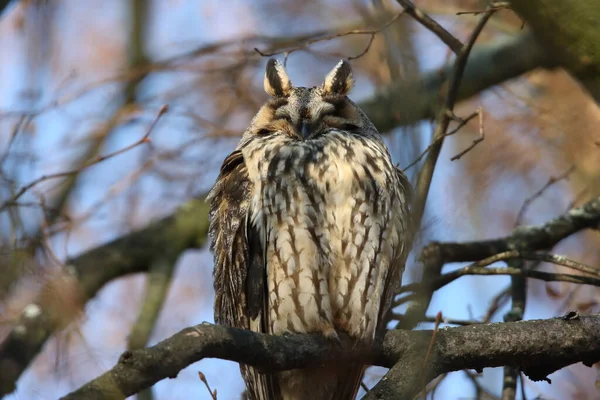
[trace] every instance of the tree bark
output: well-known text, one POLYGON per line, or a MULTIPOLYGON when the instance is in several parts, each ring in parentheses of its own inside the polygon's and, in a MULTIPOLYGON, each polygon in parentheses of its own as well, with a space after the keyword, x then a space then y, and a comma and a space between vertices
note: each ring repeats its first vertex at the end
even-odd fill
POLYGON ((551 58, 571 72, 584 85, 595 100, 600 103, 600 2, 595 0, 560 1, 552 0, 511 0, 511 6, 527 22, 541 46, 548 52, 551 58))
POLYGON ((506 365, 518 367, 533 380, 547 380, 547 375, 570 364, 582 362, 589 367, 600 360, 600 315, 581 317, 571 314, 564 317, 551 319, 475 325, 455 328, 444 328, 435 332, 431 331, 388 331, 383 341, 371 349, 355 349, 333 345, 321 335, 298 335, 276 336, 210 324, 203 324, 185 329, 150 348, 125 352, 111 370, 61 399, 68 400, 124 399, 166 378, 175 378, 183 368, 205 358, 216 358, 234 361, 258 367, 264 372, 273 372, 323 364, 355 361, 392 368, 386 378, 380 381, 364 398, 369 399, 412 399, 430 380, 443 373, 465 369, 481 370, 486 367, 494 367, 506 365), (428 353, 431 341, 434 345, 428 353))

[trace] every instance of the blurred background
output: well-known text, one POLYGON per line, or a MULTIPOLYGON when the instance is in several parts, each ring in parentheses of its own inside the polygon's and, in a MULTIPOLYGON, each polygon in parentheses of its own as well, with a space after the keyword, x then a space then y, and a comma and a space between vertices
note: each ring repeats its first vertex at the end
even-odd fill
MULTIPOLYGON (((376 102, 378 94, 395 84, 408 88, 396 96, 401 104, 421 101, 423 77, 432 77, 454 57, 441 41, 407 15, 396 17, 403 9, 391 0, 246 1, 186 0, 23 0, 4 3, 0 22, 0 341, 8 335, 22 312, 50 282, 60 282, 68 259, 165 217, 192 198, 202 198, 213 183, 224 156, 233 149, 250 120, 267 97, 261 88, 268 53, 286 61, 289 75, 296 86, 316 86, 341 58, 350 58, 357 84, 349 97, 376 110, 391 109, 376 102)), ((459 103, 455 114, 465 117, 482 107, 485 139, 457 161, 450 161, 481 135, 477 117, 446 141, 438 163, 415 253, 431 240, 466 241, 507 235, 518 224, 540 224, 599 194, 600 168, 600 110, 574 79, 561 69, 532 68, 521 76, 495 85, 459 103), (553 177, 563 177, 533 200, 518 218, 522 206, 553 177)), ((58 285, 50 296, 63 304, 65 326, 47 342, 6 400, 53 399, 65 394, 112 367, 122 352, 136 341, 150 346, 190 325, 213 320, 212 257, 206 248, 188 250, 165 261, 163 283, 154 289, 144 272, 114 279, 86 304, 70 284, 58 285), (146 332, 134 331, 149 290, 157 290, 157 318, 146 322, 146 332)), ((501 321, 511 305, 506 290, 511 280, 504 276, 464 277, 437 291, 427 314, 456 319, 501 321)), ((211 399, 197 372, 202 371, 220 399, 237 399, 244 388, 236 363, 205 359, 183 370, 177 378, 159 382, 144 399, 211 399)), ((583 313, 598 312, 598 291, 592 287, 530 281, 525 319, 548 318, 576 308, 583 313)), ((403 168, 411 164, 430 143, 433 126, 428 114, 387 115, 388 124, 379 124, 396 162, 403 168)), ((523 380, 527 399, 599 399, 598 370, 575 365, 551 375, 552 384, 523 380)), ((437 399, 497 399, 502 387, 502 369, 450 373, 435 382, 437 399)), ((477 16, 457 12, 484 9, 487 2, 475 0, 422 0, 414 2, 464 42, 477 21, 477 16)), ((508 9, 493 16, 476 44, 491 49, 525 33, 522 20, 508 9)), ((563 241, 554 252, 598 266, 598 233, 585 232, 563 241)), ((413 255, 403 281, 409 283, 421 277, 413 255)), ((364 382, 370 388, 386 370, 371 367, 364 382)), ((493 75, 498 59, 478 66, 493 75)), ((413 183, 420 164, 406 170, 413 183)), ((418 328, 432 328, 426 321, 418 328)), ((541 266, 554 271, 561 267, 541 266)))

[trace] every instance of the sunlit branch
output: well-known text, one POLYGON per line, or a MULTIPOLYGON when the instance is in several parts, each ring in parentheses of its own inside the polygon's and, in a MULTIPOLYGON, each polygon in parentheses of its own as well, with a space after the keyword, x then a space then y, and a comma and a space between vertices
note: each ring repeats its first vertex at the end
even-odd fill
MULTIPOLYGON (((436 166, 448 128, 458 96, 458 92, 471 50, 485 25, 495 10, 491 10, 484 14, 472 32, 468 41, 460 50, 457 56, 449 83, 443 109, 439 112, 433 136, 433 143, 418 175, 413 206, 415 229, 418 230, 424 213, 428 195, 436 166)), ((422 293, 423 297, 409 305, 404 322, 409 326, 415 324, 424 317, 432 296, 433 292, 422 293)), ((424 269, 423 280, 432 280, 440 273, 435 269, 424 269)))
POLYGON ((536 253, 513 250, 494 255, 478 261, 470 265, 443 275, 438 278, 432 283, 413 283, 402 287, 399 291, 400 294, 409 291, 418 292, 421 287, 427 287, 430 285, 436 290, 446 285, 463 276, 470 275, 499 275, 522 276, 547 281, 560 281, 581 284, 600 286, 600 268, 595 268, 569 259, 563 256, 546 253, 536 253), (594 275, 594 277, 558 273, 554 273, 538 271, 527 268, 510 268, 484 269, 488 266, 499 261, 509 261, 512 260, 544 261, 567 267, 588 274, 594 275))
POLYGON ((64 397, 65 400, 98 398, 124 399, 166 378, 175 378, 182 369, 193 363, 206 358, 219 358, 255 366, 265 373, 331 363, 358 361, 373 365, 392 367, 389 378, 382 381, 368 392, 364 399, 412 399, 422 388, 424 377, 426 383, 443 373, 467 368, 481 370, 486 367, 509 365, 517 366, 534 379, 543 379, 549 374, 561 368, 580 361, 589 366, 600 360, 600 316, 571 317, 498 324, 485 324, 439 329, 432 343, 432 331, 388 331, 383 341, 371 349, 359 348, 352 349, 349 341, 343 340, 342 346, 334 345, 321 335, 267 335, 244 330, 208 324, 197 325, 184 330, 150 348, 125 352, 111 370, 64 397), (425 365, 426 354, 430 354, 425 365))
POLYGON ((424 12, 416 8, 410 0, 397 0, 398 3, 404 8, 405 12, 413 17, 417 21, 441 39, 455 54, 459 55, 463 49, 463 44, 455 37, 424 12))

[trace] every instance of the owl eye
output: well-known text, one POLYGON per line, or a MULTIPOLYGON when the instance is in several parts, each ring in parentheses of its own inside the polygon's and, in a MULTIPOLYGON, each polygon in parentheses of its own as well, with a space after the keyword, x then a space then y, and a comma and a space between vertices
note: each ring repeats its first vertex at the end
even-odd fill
POLYGON ((293 123, 293 119, 287 114, 283 114, 278 117, 278 119, 281 119, 287 121, 285 122, 293 123))
POLYGON ((349 131, 354 131, 359 129, 361 128, 357 125, 350 123, 345 123, 340 126, 341 131, 342 130, 349 131))

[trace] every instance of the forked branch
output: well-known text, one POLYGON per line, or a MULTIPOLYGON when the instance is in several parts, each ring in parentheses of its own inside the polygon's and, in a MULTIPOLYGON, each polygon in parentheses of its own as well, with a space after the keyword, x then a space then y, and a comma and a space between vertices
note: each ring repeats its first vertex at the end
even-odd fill
POLYGON ((208 324, 187 328, 152 347, 123 353, 116 365, 109 371, 66 396, 63 400, 86 399, 124 399, 166 378, 175 378, 182 369, 205 358, 218 358, 252 365, 267 373, 334 362, 360 361, 368 364, 393 367, 387 377, 368 392, 364 399, 411 399, 422 389, 422 385, 442 373, 464 369, 477 369, 507 365, 518 366, 533 379, 544 379, 548 374, 576 362, 582 362, 589 366, 600 360, 600 315, 582 317, 572 314, 567 318, 477 325, 438 329, 434 343, 431 339, 433 331, 388 331, 383 341, 370 349, 349 349, 333 345, 321 335, 267 335, 249 331, 208 324))

